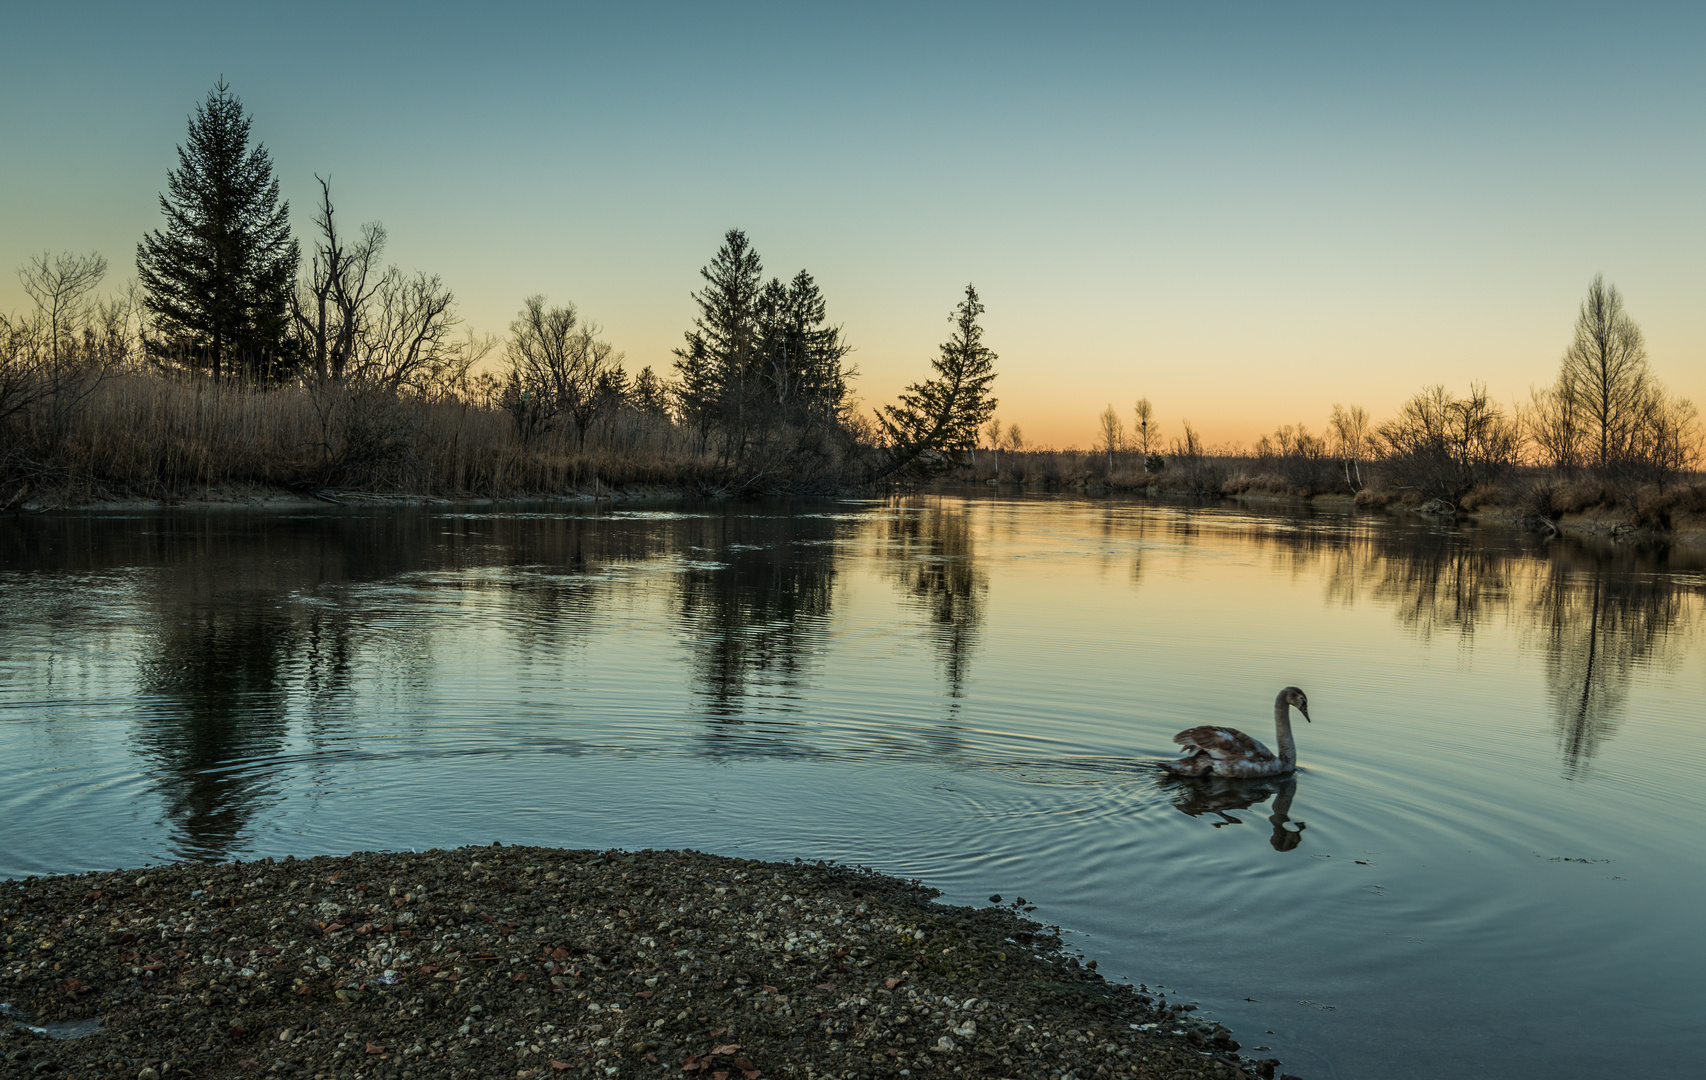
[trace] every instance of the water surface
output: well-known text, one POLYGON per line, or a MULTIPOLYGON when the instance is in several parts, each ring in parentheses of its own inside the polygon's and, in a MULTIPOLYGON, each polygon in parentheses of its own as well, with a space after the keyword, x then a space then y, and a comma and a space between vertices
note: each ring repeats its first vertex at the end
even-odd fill
POLYGON ((958 903, 1022 894, 1108 974, 1163 986, 1230 1025, 1247 1050, 1308 1078, 1694 1076, 1703 1006, 1700 835, 1706 823, 1706 563, 1697 552, 1593 544, 1382 518, 1046 499, 930 497, 907 500, 494 511, 487 508, 67 515, 0 523, 0 877, 202 859, 487 843, 696 848, 755 857, 841 859, 928 881, 958 903), (1271 743, 1271 701, 1286 683, 1308 691, 1315 723, 1297 725, 1302 768, 1292 782, 1217 786, 1163 782, 1141 759, 1170 754, 1172 732, 1201 723, 1235 724, 1271 743))

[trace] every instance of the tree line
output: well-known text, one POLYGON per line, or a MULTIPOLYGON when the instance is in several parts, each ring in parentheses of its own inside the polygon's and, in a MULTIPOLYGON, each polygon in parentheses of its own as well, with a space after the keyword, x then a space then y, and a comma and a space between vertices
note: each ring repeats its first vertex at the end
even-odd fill
MULTIPOLYGON (((1334 404, 1325 430, 1316 435, 1303 424, 1285 424, 1260 437, 1248 455, 1257 468, 1301 491, 1338 490, 1353 494, 1378 486, 1385 493, 1456 502, 1475 490, 1502 482, 1523 466, 1540 466, 1565 479, 1588 479, 1624 486, 1665 482, 1699 466, 1701 433, 1696 406, 1668 391, 1651 372, 1641 330, 1628 313, 1618 289, 1597 275, 1587 289, 1554 383, 1531 391, 1529 402, 1506 410, 1478 383, 1461 396, 1440 385, 1427 386, 1404 402, 1393 417, 1374 424, 1365 408, 1334 404)), ((1135 403, 1131 431, 1111 404, 1098 416, 1093 451, 1111 476, 1118 461, 1135 455, 1145 479, 1160 478, 1169 461, 1200 466, 1206 452, 1188 419, 1181 435, 1164 448, 1146 397, 1135 403)), ((1217 457, 1247 456, 1230 447, 1217 457)))
POLYGON ((26 290, 38 306, 34 314, 0 317, 0 421, 38 411, 43 400, 70 412, 107 373, 140 370, 263 394, 293 392, 311 396, 330 459, 408 443, 406 405, 451 401, 507 415, 520 453, 586 452, 590 435, 622 428, 629 446, 683 444, 735 489, 755 491, 935 476, 957 465, 993 409, 994 352, 982 343, 982 303, 969 285, 928 378, 909 386, 899 402, 865 415, 853 406, 851 346, 810 271, 766 279, 761 258, 742 230, 729 230, 691 295, 696 312, 667 373, 646 365, 630 376, 623 355, 574 304, 527 296, 503 340, 464 328, 453 292, 438 275, 385 263, 386 229, 375 221, 351 228, 339 214, 330 178, 321 177, 309 238, 297 240, 269 152, 251 137, 251 118, 222 79, 196 107, 158 203, 163 221, 137 243, 135 286, 115 302, 90 299, 108 267, 100 255, 43 256, 24 269, 26 290))

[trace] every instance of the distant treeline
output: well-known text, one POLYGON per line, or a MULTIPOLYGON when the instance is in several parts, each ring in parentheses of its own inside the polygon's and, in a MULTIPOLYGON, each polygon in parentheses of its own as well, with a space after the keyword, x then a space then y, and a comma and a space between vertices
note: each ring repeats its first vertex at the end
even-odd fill
POLYGON ((387 233, 377 222, 346 229, 323 178, 307 244, 295 239, 267 150, 250 141, 250 118, 223 82, 197 108, 159 204, 165 222, 138 242, 136 282, 116 297, 97 294, 108 264, 100 254, 42 254, 19 271, 34 310, 0 317, 0 509, 43 498, 180 497, 225 484, 343 487, 445 494, 518 495, 646 485, 707 492, 827 491, 880 481, 918 481, 953 468, 993 409, 994 353, 982 345, 979 296, 968 285, 928 377, 870 416, 853 408, 848 343, 810 272, 766 280, 759 255, 741 230, 729 230, 693 296, 698 312, 668 371, 625 369, 623 356, 572 303, 527 296, 503 340, 463 329, 452 292, 438 275, 382 263, 387 233))
POLYGON ((1455 508, 1496 503, 1548 518, 1593 506, 1626 506, 1645 523, 1662 524, 1671 507, 1706 509, 1706 493, 1691 474, 1700 466, 1701 434, 1697 410, 1689 400, 1672 395, 1649 371, 1643 337, 1614 286, 1595 276, 1583 301, 1555 383, 1531 392, 1529 401, 1507 412, 1478 384, 1462 397, 1437 384, 1415 394, 1390 418, 1375 424, 1363 407, 1334 405, 1321 435, 1301 424, 1281 426, 1249 447, 1205 447, 1187 419, 1180 435, 1163 445, 1148 398, 1135 403, 1131 429, 1111 404, 1100 416, 1092 450, 1024 453, 1016 427, 1003 432, 997 420, 986 432, 982 466, 967 473, 980 479, 1001 478, 1215 496, 1260 492, 1306 496, 1337 492, 1370 504, 1443 502, 1455 508))

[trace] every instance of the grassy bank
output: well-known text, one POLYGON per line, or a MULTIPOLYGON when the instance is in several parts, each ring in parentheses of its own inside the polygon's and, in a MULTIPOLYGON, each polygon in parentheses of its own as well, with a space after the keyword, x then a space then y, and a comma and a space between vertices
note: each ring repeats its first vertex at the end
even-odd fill
POLYGON ((227 488, 338 489, 431 496, 516 497, 606 492, 612 489, 665 489, 697 494, 833 490, 852 481, 858 447, 827 432, 790 430, 748 433, 738 446, 721 434, 691 430, 660 414, 619 407, 608 409, 582 433, 566 425, 523 433, 511 413, 472 394, 422 398, 349 385, 290 385, 268 388, 140 372, 111 376, 43 398, 10 419, 0 450, 0 508, 138 499, 172 502, 227 488))

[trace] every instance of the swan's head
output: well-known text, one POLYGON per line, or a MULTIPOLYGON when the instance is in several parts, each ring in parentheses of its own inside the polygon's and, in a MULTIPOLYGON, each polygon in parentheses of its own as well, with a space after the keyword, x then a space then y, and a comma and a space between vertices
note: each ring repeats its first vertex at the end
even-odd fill
POLYGON ((1308 723, 1313 721, 1309 718, 1307 695, 1299 688, 1292 686, 1285 689, 1282 693, 1284 700, 1290 705, 1298 709, 1308 723))

